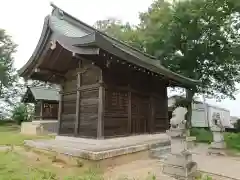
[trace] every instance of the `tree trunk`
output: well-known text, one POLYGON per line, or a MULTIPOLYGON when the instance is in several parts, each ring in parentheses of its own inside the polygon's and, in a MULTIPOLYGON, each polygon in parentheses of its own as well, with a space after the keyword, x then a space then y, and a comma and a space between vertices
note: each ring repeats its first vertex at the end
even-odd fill
POLYGON ((195 93, 195 91, 190 89, 186 89, 186 98, 188 102, 187 107, 187 119, 186 126, 187 132, 187 136, 190 136, 191 120, 192 116, 192 105, 193 97, 195 93))

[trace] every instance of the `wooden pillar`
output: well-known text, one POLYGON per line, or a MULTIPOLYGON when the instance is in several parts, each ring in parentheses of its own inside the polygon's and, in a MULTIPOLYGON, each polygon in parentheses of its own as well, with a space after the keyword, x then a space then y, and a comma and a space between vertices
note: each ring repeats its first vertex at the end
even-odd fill
POLYGON ((40 120, 43 120, 44 110, 44 103, 42 99, 40 102, 40 120))
POLYGON ((150 133, 154 133, 155 129, 155 107, 156 109, 155 104, 154 97, 152 96, 150 96, 151 109, 150 113, 151 111, 150 120, 150 133))
POLYGON ((64 86, 60 85, 59 98, 58 114, 58 134, 62 133, 61 132, 61 128, 62 118, 63 102, 63 87, 64 86))
POLYGON ((128 91, 128 131, 130 135, 132 132, 132 93, 129 85, 128 88, 129 86, 128 91))
POLYGON ((104 139, 104 118, 105 102, 105 89, 103 81, 103 73, 101 69, 101 72, 99 82, 100 85, 99 90, 99 94, 98 101, 99 99, 98 106, 98 114, 97 131, 97 138, 100 139, 104 139))
MULTIPOLYGON (((82 92, 80 92, 81 82, 81 73, 79 72, 77 72, 77 91, 76 106, 76 111, 75 126, 74 133, 76 137, 79 133, 80 117, 80 103, 81 99, 80 95, 81 97, 80 93, 82 92)), ((79 68, 81 68, 81 60, 79 60, 79 68)))

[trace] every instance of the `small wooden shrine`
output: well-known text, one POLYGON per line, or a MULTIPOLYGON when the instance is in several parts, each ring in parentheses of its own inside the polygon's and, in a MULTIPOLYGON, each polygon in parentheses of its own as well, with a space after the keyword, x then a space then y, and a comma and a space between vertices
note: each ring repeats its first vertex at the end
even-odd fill
POLYGON ((59 123, 58 135, 97 138, 101 139, 109 137, 124 136, 139 134, 163 132, 169 128, 167 86, 179 86, 189 88, 194 87, 198 82, 170 71, 161 65, 159 60, 109 36, 78 20, 54 5, 52 14, 46 17, 40 39, 37 46, 30 60, 18 71, 22 77, 55 83, 61 86, 58 115, 59 123))
POLYGON ((58 112, 59 96, 58 91, 55 89, 46 88, 42 87, 27 87, 27 91, 26 92, 22 98, 22 102, 25 103, 33 103, 34 105, 34 116, 33 120, 57 120, 58 116, 58 112))

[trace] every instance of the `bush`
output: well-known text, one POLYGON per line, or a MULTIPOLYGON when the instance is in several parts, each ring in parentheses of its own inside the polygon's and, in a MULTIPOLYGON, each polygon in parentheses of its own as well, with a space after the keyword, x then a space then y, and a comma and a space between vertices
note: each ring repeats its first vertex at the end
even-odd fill
POLYGON ((29 117, 28 109, 27 105, 20 103, 16 105, 16 107, 15 105, 13 110, 12 113, 12 119, 18 123, 16 124, 20 124, 19 125, 23 122, 31 120, 30 119, 30 115, 29 117))
POLYGON ((211 131, 209 130, 207 130, 203 128, 192 128, 190 131, 190 135, 193 136, 197 137, 196 138, 197 143, 198 142, 207 143, 211 143, 213 140, 213 135, 211 131))
POLYGON ((234 124, 234 128, 238 131, 236 132, 240 132, 240 119, 238 119, 234 124))
POLYGON ((226 144, 227 148, 232 149, 239 150, 240 152, 240 133, 225 133, 224 139, 226 144))

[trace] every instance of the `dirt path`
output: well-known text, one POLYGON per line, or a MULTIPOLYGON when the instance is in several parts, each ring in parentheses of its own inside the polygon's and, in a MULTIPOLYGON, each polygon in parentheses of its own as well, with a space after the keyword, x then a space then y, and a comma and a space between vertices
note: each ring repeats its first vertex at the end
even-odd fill
POLYGON ((124 179, 129 178, 127 179, 141 180, 145 180, 147 179, 152 180, 154 176, 155 178, 161 180, 175 180, 161 173, 162 167, 162 165, 156 160, 138 160, 130 163, 115 167, 107 170, 104 175, 104 178, 109 180, 116 179, 124 179))
MULTIPOLYGON (((240 180, 240 158, 238 157, 211 156, 207 155, 207 148, 199 146, 193 152, 193 160, 197 162, 199 170, 209 174, 216 180, 240 180)), ((162 164, 159 160, 151 159, 147 160, 140 160, 134 161, 130 163, 118 166, 111 168, 109 168, 103 173, 104 179, 109 180, 129 179, 140 180, 153 179, 154 176, 158 180, 172 180, 174 179, 162 174, 162 164)), ((47 165, 51 168, 55 169, 58 174, 79 174, 79 172, 84 172, 85 168, 76 167, 70 166, 67 164, 57 162, 53 162, 47 157, 32 152, 25 149, 21 147, 14 147, 14 151, 26 157, 26 162, 40 166, 47 165)), ((7 150, 6 147, 0 147, 3 150, 7 150)))

